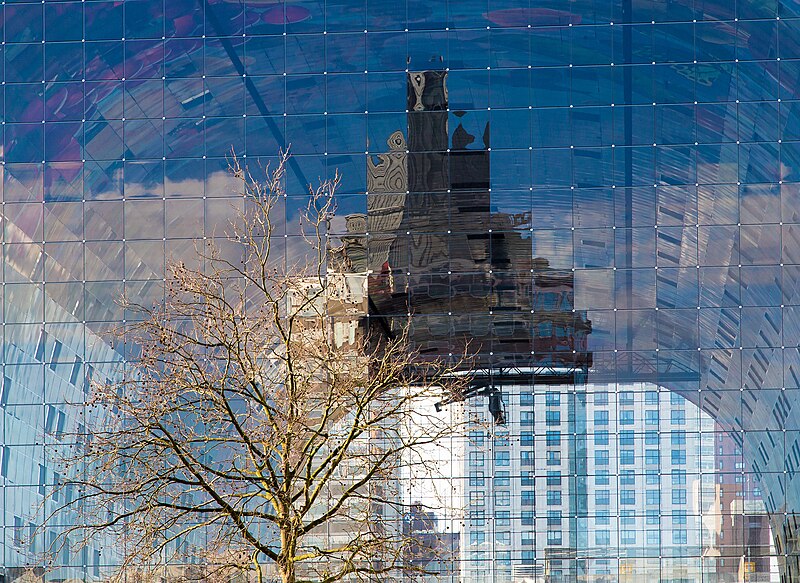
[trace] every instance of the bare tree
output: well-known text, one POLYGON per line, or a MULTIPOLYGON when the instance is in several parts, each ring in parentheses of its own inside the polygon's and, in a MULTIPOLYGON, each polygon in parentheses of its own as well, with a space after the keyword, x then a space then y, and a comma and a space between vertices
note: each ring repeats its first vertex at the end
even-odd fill
POLYGON ((448 363, 425 361, 410 348, 403 324, 375 335, 365 324, 368 274, 348 272, 342 249, 329 234, 338 177, 310 190, 310 203, 297 224, 302 244, 287 251, 284 236, 285 156, 259 181, 234 158, 231 170, 242 190, 241 207, 224 237, 198 242, 199 268, 177 262, 167 265, 164 302, 152 306, 127 302, 125 308, 133 317, 118 334, 131 355, 119 382, 93 384, 86 433, 66 461, 70 493, 52 515, 74 512, 80 518, 58 540, 73 551, 99 537, 115 540, 122 573, 145 573, 168 564, 202 563, 202 579, 224 578, 249 570, 258 581, 277 575, 285 583, 385 579, 392 573, 417 568, 408 559, 411 544, 400 523, 408 502, 400 493, 401 478, 432 469, 431 448, 460 432, 460 423, 435 412, 432 402, 462 391, 464 359, 448 363))

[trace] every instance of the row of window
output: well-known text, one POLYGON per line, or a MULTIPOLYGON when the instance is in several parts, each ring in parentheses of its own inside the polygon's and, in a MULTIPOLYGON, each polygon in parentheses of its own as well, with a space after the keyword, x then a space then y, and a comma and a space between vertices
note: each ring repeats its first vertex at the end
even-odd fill
MULTIPOLYGON (((620 505, 635 505, 637 501, 637 493, 641 496, 642 492, 634 489, 620 489, 618 493, 618 500, 620 505)), ((687 488, 671 488, 669 492, 671 503, 675 505, 686 505, 688 500, 687 488)), ((612 491, 605 489, 596 489, 593 493, 594 503, 598 506, 607 506, 611 504, 612 491)), ((552 489, 545 492, 545 501, 547 506, 561 506, 564 493, 561 489, 552 489)), ((512 498, 510 490, 494 490, 494 507, 510 506, 512 498)), ((474 507, 485 506, 486 495, 483 491, 474 490, 469 492, 469 506, 474 507)), ((535 506, 537 492, 532 490, 521 490, 519 499, 522 506, 535 506)), ((649 505, 661 504, 662 500, 662 490, 646 490, 645 495, 645 503, 649 505)))
MULTIPOLYGON (((670 405, 677 406, 686 404, 686 399, 678 393, 670 391, 667 395, 654 390, 637 391, 627 390, 622 390, 615 393, 617 405, 631 406, 642 400, 640 395, 643 395, 643 401, 645 405, 658 405, 667 400, 670 405)), ((557 406, 562 404, 562 393, 557 391, 545 391, 544 396, 545 406, 557 406)), ((535 398, 541 396, 531 391, 520 391, 519 396, 519 406, 533 406, 535 398)), ((595 405, 609 405, 609 392, 597 390, 589 394, 595 405)))
MULTIPOLYGON (((645 534, 645 545, 661 545, 661 530, 647 530, 642 533, 636 530, 622 528, 619 532, 619 545, 631 545, 638 544, 640 534, 645 534)), ((612 544, 611 530, 599 529, 594 531, 594 545, 599 546, 608 546, 612 544)), ((688 544, 688 529, 677 528, 670 531, 672 544, 688 544)), ((563 536, 563 530, 546 530, 546 544, 550 546, 562 544, 563 536)), ((488 541, 485 531, 470 531, 469 542, 472 547, 484 544, 488 541)), ((500 531, 495 533, 495 544, 499 546, 508 546, 512 544, 512 537, 511 532, 500 531)), ((532 533, 527 539, 523 532, 522 545, 535 545, 532 533)))
MULTIPOLYGON (((510 452, 499 450, 494 452, 494 467, 500 467, 511 466, 510 452)), ((670 460, 673 465, 685 465, 687 461, 687 449, 677 449, 673 448, 670 453, 670 460)), ((621 449, 618 453, 619 465, 634 465, 636 458, 635 450, 621 449)), ((610 450, 594 450, 594 462, 596 466, 608 466, 610 462, 610 450)), ((520 466, 535 466, 535 452, 531 450, 523 450, 518 453, 520 466)), ((647 449, 644 453, 645 465, 658 465, 661 460, 661 452, 657 449, 647 449)), ((485 463, 483 452, 470 451, 468 455, 469 467, 482 467, 485 463)), ((544 454, 547 465, 558 465, 561 461, 561 450, 546 450, 544 454)), ((547 446, 559 445, 555 442, 551 443, 547 446)))
MULTIPOLYGON (((693 514, 682 508, 674 508, 670 511, 652 508, 639 511, 621 509, 615 512, 614 517, 608 509, 598 509, 581 519, 587 518, 591 520, 593 525, 606 526, 617 523, 622 526, 634 526, 640 523, 649 526, 662 524, 676 526, 685 526, 691 522, 699 525, 703 516, 724 516, 711 513, 693 514)), ((520 513, 513 516, 509 510, 495 510, 491 528, 487 524, 486 512, 478 507, 471 509, 469 515, 472 522, 479 521, 485 532, 504 528, 518 523, 523 526, 534 526, 538 525, 557 526, 562 525, 562 521, 571 521, 576 517, 564 516, 561 509, 549 509, 540 512, 522 509, 520 513)), ((756 518, 748 522, 750 528, 763 526, 759 520, 760 515, 746 515, 742 515, 756 518)))
MULTIPOLYGON (((662 472, 658 470, 648 469, 642 473, 638 473, 634 470, 621 469, 618 475, 612 477, 621 485, 636 485, 638 477, 643 477, 646 485, 659 485, 663 480, 667 480, 673 485, 685 485, 687 481, 687 470, 679 468, 673 468, 667 472, 662 472)), ((494 487, 507 487, 511 485, 512 477, 508 471, 496 470, 489 479, 494 487)), ((469 470, 468 479, 469 487, 481 487, 486 485, 487 478, 483 470, 469 470)), ((593 472, 595 485, 610 485, 612 475, 608 469, 596 468, 593 472)), ((519 478, 521 486, 533 486, 537 482, 535 472, 529 471, 522 471, 519 476, 513 476, 514 482, 519 478)), ((562 472, 548 469, 545 480, 546 485, 550 486, 561 485, 563 477, 562 472)), ((745 478, 741 475, 733 475, 733 482, 738 483, 743 483, 745 478)), ((673 465, 685 465, 685 452, 679 455, 683 463, 673 465)), ((741 471, 744 467, 740 461, 735 469, 741 471)), ((720 476, 719 482, 724 483, 724 476, 720 476)), ((713 472, 707 476, 714 476, 713 472)))

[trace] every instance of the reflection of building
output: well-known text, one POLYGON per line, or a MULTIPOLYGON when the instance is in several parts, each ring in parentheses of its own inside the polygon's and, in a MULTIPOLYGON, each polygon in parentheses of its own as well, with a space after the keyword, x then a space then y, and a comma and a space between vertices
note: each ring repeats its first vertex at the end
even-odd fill
MULTIPOLYGON (((115 305, 106 303, 108 289, 101 289, 92 294, 90 284, 84 295, 74 273, 75 246, 63 257, 46 256, 43 242, 36 240, 36 224, 23 222, 14 226, 6 222, 6 230, 18 243, 4 259, 4 284, 6 307, 3 328, 3 379, 0 391, 0 488, 2 499, 0 518, 7 527, 0 532, 0 576, 9 582, 19 578, 33 581, 42 574, 41 557, 52 539, 41 529, 43 512, 53 512, 64 500, 65 493, 54 495, 55 486, 64 480, 55 453, 72 446, 72 435, 83 432, 86 410, 79 404, 85 402, 92 381, 116 378, 121 357, 103 333, 111 319, 122 316, 115 305), (46 291, 41 283, 45 261, 56 283, 46 291), (25 573, 23 566, 35 567, 35 576, 25 573), (84 325, 87 319, 94 320, 90 327, 84 325), (45 313, 49 321, 41 322, 45 313)), ((111 540, 97 540, 75 562, 68 551, 56 559, 64 568, 55 570, 56 577, 98 577, 103 571, 101 557, 110 562, 115 556, 111 540)), ((87 268, 99 277, 108 276, 107 266, 101 263, 87 268)), ((53 225, 60 238, 68 239, 74 235, 61 225, 53 225)), ((77 520, 76 514, 69 512, 59 516, 65 522, 77 520)), ((86 262, 94 261, 97 257, 87 251, 86 262)))
POLYGON ((769 581, 773 551, 768 514, 764 505, 758 481, 747 472, 741 447, 717 426, 715 449, 716 505, 714 513, 717 540, 710 543, 718 550, 717 568, 720 573, 720 581, 769 581))
MULTIPOLYGON (((681 396, 644 385, 622 386, 589 385, 580 393, 563 386, 511 386, 511 409, 507 426, 487 432, 478 424, 470 435, 465 457, 467 520, 462 536, 462 567, 466 573, 465 581, 503 581, 547 583, 662 580, 695 583, 715 581, 716 564, 688 559, 707 555, 706 515, 715 495, 713 420, 681 396)), ((480 420, 483 408, 473 406, 469 413, 480 420)))
POLYGON ((389 138, 390 152, 378 155, 379 163, 368 160, 368 212, 362 225, 351 215, 345 242, 354 254, 362 254, 373 273, 370 292, 375 314, 382 316, 413 314, 417 333, 412 337, 424 353, 440 354, 454 351, 469 338, 474 349, 494 366, 545 363, 571 365, 578 361, 588 364, 585 335, 592 328, 583 315, 570 312, 563 305, 565 294, 571 294, 571 275, 550 269, 547 258, 531 258, 531 241, 518 230, 513 216, 490 212, 489 125, 485 126, 480 150, 471 148, 476 139, 464 128, 469 112, 448 110, 447 72, 441 70, 408 73, 408 144, 399 130, 389 138), (492 359, 487 358, 493 347, 502 348, 492 359), (359 228, 370 236, 356 237, 359 228))
POLYGON ((408 572, 405 577, 410 580, 430 580, 443 583, 451 581, 458 581, 459 573, 459 533, 444 532, 439 529, 439 520, 435 513, 426 509, 422 503, 418 502, 411 505, 403 523, 403 534, 414 543, 406 550, 406 562, 412 566, 413 570, 408 572))
MULTIPOLYGON (((442 71, 409 72, 407 82, 407 191, 400 224, 393 228, 395 237, 386 259, 389 276, 383 273, 376 278, 374 300, 376 311, 387 316, 414 313, 414 339, 424 352, 451 352, 468 334, 473 334, 478 342, 490 342, 491 334, 481 328, 491 325, 489 321, 471 325, 470 317, 479 318, 493 303, 494 285, 499 273, 509 265, 506 235, 501 233, 491 236, 486 231, 489 221, 489 181, 488 124, 484 130, 483 149, 470 149, 475 139, 463 127, 465 112, 448 110, 447 72, 442 71), (449 128, 457 122, 451 137, 449 128)), ((520 238, 508 233, 526 251, 517 255, 529 255, 529 245, 520 238)))
MULTIPOLYGON (((371 269, 370 297, 385 315, 416 313, 418 341, 434 353, 447 354, 467 333, 503 367, 528 365, 528 343, 532 294, 523 293, 534 258, 547 258, 552 269, 574 272, 574 309, 593 324, 584 353, 592 355, 586 383, 631 385, 643 382, 676 391, 710 414, 742 452, 744 479, 757 482, 776 538, 773 555, 786 582, 800 581, 800 455, 798 393, 800 386, 800 228, 800 117, 798 111, 799 4, 789 0, 664 1, 487 3, 318 2, 139 1, 131 2, 7 2, 3 8, 2 194, 4 282, 4 396, 3 566, 18 566, 22 554, 13 539, 19 512, 54 476, 37 472, 42 456, 31 447, 51 410, 63 411, 75 356, 102 376, 122 355, 103 346, 96 333, 125 318, 112 303, 121 289, 150 299, 167 255, 190 257, 192 237, 219 234, 230 202, 224 178, 231 146, 253 161, 291 143, 297 156, 289 168, 289 201, 302 199, 308 183, 338 167, 346 179, 341 192, 359 201, 353 214, 368 219, 351 227, 362 253, 358 271, 371 269), (47 331, 41 360, 36 358, 41 328, 47 331), (431 67, 431 57, 442 72, 412 73, 431 67), (491 121, 491 153, 483 133, 491 121)), ((749 554, 735 543, 727 556, 749 554)))
POLYGON ((407 73, 407 145, 401 130, 393 133, 387 142, 391 151, 378 155, 378 163, 368 159, 367 174, 369 198, 367 216, 349 215, 344 240, 348 255, 360 257, 373 273, 370 283, 371 313, 381 318, 413 314, 412 341, 423 355, 442 356, 464 348, 478 356, 478 363, 487 365, 487 379, 477 375, 472 394, 491 394, 489 406, 498 422, 502 422, 502 404, 497 387, 520 375, 560 383, 582 383, 591 362, 585 338, 592 328, 584 313, 574 312, 574 275, 567 271, 550 269, 547 258, 531 258, 531 242, 515 229, 515 217, 498 213, 490 215, 489 124, 484 125, 481 150, 470 147, 476 140, 464 127, 467 111, 448 111, 447 71, 425 71, 407 73))
MULTIPOLYGON (((387 569, 382 578, 389 582, 403 576, 392 566, 403 563, 396 550, 406 543, 406 524, 402 509, 401 463, 379 465, 378 459, 398 446, 398 437, 391 424, 371 426, 370 430, 352 441, 342 459, 334 463, 327 458, 335 454, 335 445, 351 437, 356 428, 363 427, 358 420, 360 412, 339 400, 341 388, 324 377, 312 374, 305 382, 318 382, 316 396, 311 389, 305 402, 292 404, 304 414, 316 435, 323 430, 329 439, 315 442, 318 452, 307 462, 310 468, 316 462, 325 463, 332 475, 311 480, 321 491, 305 520, 330 511, 341 502, 341 507, 328 519, 306 534, 299 545, 298 554, 330 549, 371 548, 371 555, 341 551, 297 563, 298 578, 314 581, 328 571, 341 569, 346 561, 357 564, 367 560, 373 570, 387 569), (370 470, 380 470, 354 493, 350 491, 370 470)), ((300 315, 300 321, 294 330, 291 342, 306 347, 311 355, 311 369, 318 370, 321 357, 334 374, 363 379, 370 364, 362 349, 368 324, 367 273, 353 271, 354 258, 348 253, 353 247, 328 248, 328 267, 324 289, 316 276, 290 282, 291 290, 287 297, 287 312, 300 315)), ((303 366, 301 347, 293 365, 299 368, 303 366)))

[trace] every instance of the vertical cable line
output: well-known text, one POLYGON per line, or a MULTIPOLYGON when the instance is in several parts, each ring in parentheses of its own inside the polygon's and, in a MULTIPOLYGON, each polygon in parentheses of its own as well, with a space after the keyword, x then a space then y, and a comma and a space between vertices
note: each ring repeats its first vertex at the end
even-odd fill
MULTIPOLYGON (((10 435, 11 431, 8 423, 4 421, 0 434, 0 483, 0 500, 6 509, 12 506, 6 502, 6 485, 8 482, 8 473, 10 450, 7 444, 11 442, 10 435)), ((5 254, 5 238, 6 227, 4 223, 0 235, 0 242, 3 264, 0 274, 2 280, 3 304, 0 308, 0 319, 2 323, 0 334, 0 338, 5 348, 6 328, 5 323, 6 319, 5 312, 5 277, 6 273, 5 254)), ((4 381, 11 371, 6 368, 6 361, 5 356, 2 361, 2 372, 3 378, 0 387, 0 409, 5 415, 5 405, 8 401, 12 383, 4 381)), ((5 183, 5 154, 4 150, 0 153, 2 160, 0 164, 0 180, 5 183)), ((2 212, 0 218, 5 224, 5 212, 4 191, 0 190, 0 200, 2 200, 2 212)), ((5 109, 0 128, 0 137, 5 144, 5 109)), ((1 91, 4 102, 5 84, 5 68, 3 66, 1 91)), ((5 47, 6 33, 4 26, 2 34, 3 48, 2 58, 5 59, 5 47)), ((5 2, 0 7, 0 15, 5 23, 5 2)))
MULTIPOLYGON (((78 395, 82 400, 82 404, 77 415, 79 420, 83 420, 83 426, 89 429, 88 414, 88 402, 87 380, 90 363, 87 357, 91 353, 87 348, 87 329, 86 282, 87 277, 86 260, 86 244, 87 236, 86 223, 87 197, 86 174, 86 108, 86 41, 87 36, 86 17, 86 4, 81 2, 81 13, 82 41, 81 45, 82 63, 82 117, 80 141, 82 150, 81 155, 82 188, 81 209, 81 229, 82 251, 80 259, 81 263, 81 304, 79 317, 83 325, 81 330, 82 338, 80 342, 82 363, 82 368, 77 380, 81 384, 78 395)), ((89 470, 88 464, 81 464, 77 470, 79 480, 86 482, 89 470)), ((83 574, 88 580, 89 570, 88 547, 87 550, 87 558, 83 566, 83 574)), ((78 420, 76 432, 80 433, 81 424, 78 420)), ((93 569, 99 569, 99 565, 95 561, 93 569)), ((91 560, 95 560, 95 551, 91 560)))
MULTIPOLYGON (((162 194, 163 207, 162 205, 163 221, 162 259, 159 265, 163 281, 161 302, 166 301, 166 286, 167 244, 167 240, 169 236, 168 229, 167 206, 166 173, 167 136, 166 127, 166 87, 167 83, 166 68, 166 28, 167 16, 166 0, 162 0, 162 48, 164 52, 165 59, 162 65, 161 105, 162 157, 162 179, 164 183, 162 194)), ((205 223, 204 220, 203 233, 205 223)))
MULTIPOLYGON (((127 7, 123 2, 122 17, 122 33, 123 37, 122 46, 123 53, 121 90, 123 107, 122 120, 120 124, 123 142, 122 165, 122 182, 121 186, 122 200, 121 207, 122 217, 122 256, 121 261, 123 282, 126 278, 127 268, 127 255, 128 239, 126 215, 130 209, 126 191, 128 163, 126 159, 130 156, 127 152, 132 152, 127 145, 127 129, 128 123, 126 113, 127 99, 125 93, 125 87, 128 82, 127 75, 127 38, 126 34, 127 26, 127 7)), ((120 360, 122 364, 122 381, 125 379, 127 364, 123 345, 120 360)), ((126 536, 120 543, 123 548, 123 556, 127 556, 129 543, 126 536)), ((127 284, 120 282, 123 295, 127 284)))
MULTIPOLYGON (((633 225, 633 181, 632 172, 633 163, 632 112, 633 95, 632 80, 632 0, 624 0, 622 16, 623 86, 623 102, 624 162, 625 216, 624 220, 625 234, 625 268, 626 298, 625 302, 627 331, 626 336, 626 350, 630 353, 633 349, 633 344, 631 332, 633 326, 632 303, 633 281, 633 251, 632 247, 633 243, 632 229, 633 225)), ((633 365, 628 354, 629 366, 633 365)))
MULTIPOLYGON (((632 234, 633 220, 633 193, 632 160, 633 156, 632 119, 633 90, 632 85, 632 0, 623 0, 622 11, 623 91, 624 175, 624 197, 625 215, 624 219, 625 235, 625 273, 626 295, 625 303, 626 339, 626 356, 629 378, 633 372, 633 342, 632 338, 633 320, 632 308, 633 280, 633 238, 632 234)), ((617 542, 621 542, 621 530, 618 524, 617 529, 617 542)), ((618 573, 621 568, 621 561, 618 555, 618 573)), ((617 362, 617 372, 619 367, 617 362)))

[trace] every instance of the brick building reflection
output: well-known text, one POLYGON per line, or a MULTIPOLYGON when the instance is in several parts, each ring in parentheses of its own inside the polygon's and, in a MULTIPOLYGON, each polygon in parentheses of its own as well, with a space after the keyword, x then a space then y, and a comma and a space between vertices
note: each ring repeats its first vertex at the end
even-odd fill
MULTIPOLYGON (((584 384, 592 359, 586 344, 592 326, 584 313, 574 311, 574 279, 572 271, 551 268, 546 257, 532 257, 532 243, 527 231, 519 228, 531 218, 491 210, 490 127, 487 122, 479 138, 468 132, 469 112, 448 110, 447 71, 408 72, 407 87, 407 128, 394 132, 387 141, 389 151, 367 159, 367 214, 347 216, 347 234, 343 238, 347 255, 355 270, 371 271, 369 289, 371 314, 389 334, 395 324, 412 314, 411 339, 422 355, 441 356, 466 352, 477 355, 477 373, 474 392, 491 396, 503 383, 536 381, 554 384, 584 384)), ((496 421, 503 420, 494 412, 496 421)))

